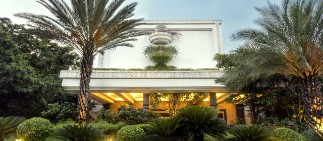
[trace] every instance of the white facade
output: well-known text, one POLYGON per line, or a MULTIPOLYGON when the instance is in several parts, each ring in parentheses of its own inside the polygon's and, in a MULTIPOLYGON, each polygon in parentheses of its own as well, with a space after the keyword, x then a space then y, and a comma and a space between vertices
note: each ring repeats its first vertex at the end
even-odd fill
MULTIPOLYGON (((176 47, 179 53, 168 65, 172 65, 178 68, 215 68, 215 61, 213 61, 213 57, 215 53, 222 53, 222 47, 221 24, 222 22, 218 20, 213 20, 209 21, 144 21, 145 24, 137 27, 139 30, 143 30, 154 31, 154 28, 158 25, 165 25, 170 32, 176 32, 180 34, 180 36, 174 38, 173 42, 169 44, 176 47)), ((137 41, 131 42, 134 46, 133 48, 125 47, 119 47, 115 49, 105 51, 105 54, 97 56, 96 59, 95 68, 126 68, 124 69, 133 68, 144 68, 150 65, 154 65, 149 59, 144 56, 143 52, 146 46, 151 45, 148 34, 145 36, 140 36, 137 41)))
MULTIPOLYGON (((222 53, 221 21, 215 20, 213 21, 144 21, 145 24, 136 29, 150 31, 154 33, 152 34, 138 37, 137 41, 132 42, 134 48, 120 47, 112 50, 108 50, 102 55, 97 56, 94 64, 94 68, 120 68, 114 71, 108 70, 93 70, 90 83, 90 92, 89 97, 103 104, 109 104, 112 111, 117 111, 121 105, 134 105, 135 108, 140 108, 149 109, 151 102, 147 93, 193 93, 198 92, 208 93, 210 94, 202 97, 194 104, 208 106, 217 107, 228 124, 236 120, 236 110, 234 105, 223 102, 225 97, 229 95, 227 90, 224 85, 215 83, 215 80, 220 78, 224 75, 224 70, 215 70, 216 64, 212 57, 217 53, 222 53), (143 54, 145 47, 152 44, 151 42, 156 43, 153 37, 162 37, 158 42, 168 42, 173 41, 169 45, 175 46, 178 51, 178 55, 170 62, 166 65, 171 65, 177 68, 190 68, 186 71, 147 71, 143 69, 149 66, 155 65, 143 54), (166 25, 168 32, 154 32, 157 25, 166 25), (168 38, 170 36, 169 32, 176 32, 180 34, 179 38, 174 37, 168 38), (140 70, 134 71, 127 70, 125 69, 140 68, 140 70), (209 69, 204 68, 213 68, 213 70, 209 69)), ((79 90, 80 78, 80 70, 62 70, 60 74, 62 81, 62 86, 67 90, 75 92, 79 90)), ((168 113, 164 104, 159 110, 159 112, 168 113)))

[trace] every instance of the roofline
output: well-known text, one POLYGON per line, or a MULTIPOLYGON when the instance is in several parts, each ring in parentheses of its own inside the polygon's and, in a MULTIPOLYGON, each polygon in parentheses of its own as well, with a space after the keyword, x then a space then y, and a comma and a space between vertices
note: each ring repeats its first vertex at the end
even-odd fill
POLYGON ((222 20, 143 20, 142 22, 145 24, 220 24, 220 25, 222 24, 222 20))

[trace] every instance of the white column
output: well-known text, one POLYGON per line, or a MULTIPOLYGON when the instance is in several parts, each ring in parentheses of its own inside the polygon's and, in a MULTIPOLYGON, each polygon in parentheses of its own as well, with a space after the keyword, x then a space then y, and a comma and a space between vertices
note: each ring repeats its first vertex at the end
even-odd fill
POLYGON ((216 97, 216 93, 212 92, 209 93, 210 98, 209 103, 210 101, 210 107, 218 108, 217 107, 217 102, 216 97))
POLYGON ((145 110, 149 110, 149 95, 144 93, 143 94, 143 109, 145 110))

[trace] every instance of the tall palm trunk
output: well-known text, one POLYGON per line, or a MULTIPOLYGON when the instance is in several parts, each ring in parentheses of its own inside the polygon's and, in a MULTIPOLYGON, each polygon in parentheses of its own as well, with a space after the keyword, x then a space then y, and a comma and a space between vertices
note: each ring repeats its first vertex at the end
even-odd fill
POLYGON ((304 102, 305 118, 309 124, 308 124, 310 128, 315 129, 315 128, 318 129, 323 128, 323 96, 321 90, 322 83, 321 82, 317 73, 314 73, 307 75, 308 76, 303 79, 303 90, 302 97, 304 102))
POLYGON ((90 53, 84 52, 83 55, 81 62, 81 66, 80 75, 81 75, 80 82, 80 91, 78 95, 78 105, 79 115, 78 120, 79 124, 82 124, 86 122, 87 121, 88 113, 88 99, 90 83, 91 73, 92 73, 94 56, 90 53))

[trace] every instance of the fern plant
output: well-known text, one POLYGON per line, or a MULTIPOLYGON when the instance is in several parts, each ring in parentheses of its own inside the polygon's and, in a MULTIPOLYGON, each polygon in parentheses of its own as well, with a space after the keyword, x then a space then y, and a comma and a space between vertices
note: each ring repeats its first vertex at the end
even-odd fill
POLYGON ((229 138, 228 141, 274 141, 276 140, 270 130, 262 126, 256 125, 239 125, 232 127, 229 133, 233 135, 233 137, 229 138))
POLYGON ((23 122, 26 119, 22 117, 9 116, 11 117, 0 117, 0 141, 4 141, 5 138, 7 138, 15 133, 17 128, 19 124, 23 122))
POLYGON ((167 119, 163 118, 159 118, 154 121, 155 122, 150 123, 151 126, 146 126, 147 130, 151 132, 145 138, 145 140, 150 141, 171 141, 175 141, 179 139, 180 137, 178 134, 178 130, 180 126, 180 124, 181 118, 174 117, 172 118, 167 119))
POLYGON ((322 131, 310 129, 311 130, 304 131, 303 134, 309 141, 323 141, 323 133, 322 131))
POLYGON ((218 111, 215 109, 210 107, 200 106, 188 106, 181 109, 180 109, 177 116, 181 118, 182 118, 180 125, 180 129, 182 136, 186 139, 188 139, 192 134, 194 141, 199 141, 204 139, 204 135, 205 133, 211 135, 216 138, 220 139, 224 138, 227 127, 224 121, 221 119, 216 118, 218 111))
POLYGON ((58 139, 60 139, 64 141, 98 141, 102 139, 103 137, 102 131, 91 126, 87 125, 68 125, 64 127, 63 128, 57 129, 53 136, 58 139))

